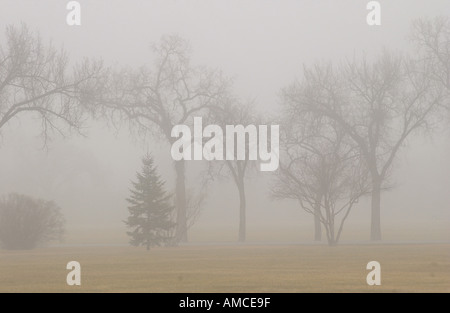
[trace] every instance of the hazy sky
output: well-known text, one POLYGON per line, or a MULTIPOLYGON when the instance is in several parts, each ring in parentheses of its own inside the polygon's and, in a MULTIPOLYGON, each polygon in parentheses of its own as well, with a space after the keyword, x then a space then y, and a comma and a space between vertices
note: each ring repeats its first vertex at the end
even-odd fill
MULTIPOLYGON (((5 25, 24 23, 39 31, 44 39, 51 39, 56 46, 64 45, 74 61, 85 56, 105 59, 108 64, 135 66, 152 63, 150 44, 157 41, 163 34, 177 33, 190 40, 193 52, 193 63, 221 69, 226 75, 234 78, 234 89, 242 99, 254 99, 262 112, 276 112, 279 102, 279 90, 301 76, 303 64, 310 64, 316 61, 340 60, 365 53, 370 56, 379 53, 384 47, 399 51, 411 51, 407 37, 411 20, 420 17, 432 17, 450 12, 450 0, 382 1, 382 26, 370 28, 366 23, 366 0, 327 1, 188 1, 96 0, 82 1, 82 26, 69 28, 65 22, 67 11, 63 0, 28 1, 24 0, 0 0, 0 38, 3 45, 5 25)), ((91 123, 87 132, 88 138, 75 137, 68 140, 54 140, 47 151, 39 149, 42 143, 36 137, 39 129, 28 119, 13 122, 2 131, 3 137, 0 147, 0 193, 16 191, 55 200, 64 208, 69 230, 86 225, 99 225, 115 227, 123 233, 121 221, 126 215, 125 198, 128 194, 129 182, 140 167, 140 159, 146 151, 154 152, 163 176, 171 186, 174 174, 168 159, 170 147, 148 141, 144 144, 132 140, 125 129, 116 136, 101 120, 91 123)), ((450 228, 450 165, 450 132, 441 132, 432 139, 426 138, 413 139, 398 159, 399 169, 393 173, 397 187, 382 197, 382 225, 386 230, 422 223, 425 229, 435 222, 442 228, 450 228)), ((259 179, 249 180, 248 201, 248 235, 251 240, 252 233, 272 233, 311 226, 312 217, 301 211, 295 202, 268 202, 268 189, 264 182, 269 174, 260 174, 259 179)), ((235 239, 237 231, 238 205, 233 184, 225 182, 215 185, 204 213, 192 232, 207 233, 212 225, 226 234, 225 239, 235 239)), ((369 226, 369 207, 362 201, 349 218, 347 227, 362 228, 369 226)), ((190 184, 196 173, 191 173, 190 184)))

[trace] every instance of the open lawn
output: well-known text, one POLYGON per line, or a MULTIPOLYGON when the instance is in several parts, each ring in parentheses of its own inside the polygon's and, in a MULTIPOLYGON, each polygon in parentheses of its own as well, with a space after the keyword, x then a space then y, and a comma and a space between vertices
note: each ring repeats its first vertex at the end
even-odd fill
POLYGON ((158 248, 148 252, 141 248, 125 247, 95 247, 49 248, 30 251, 8 251, 0 250, 0 292, 450 292, 450 244, 431 244, 427 245, 350 245, 333 247, 323 246, 288 245, 261 246, 255 245, 229 246, 187 246, 172 248, 158 248), (82 285, 72 287, 66 286, 66 265, 71 259, 81 263, 82 277, 82 285), (366 264, 373 259, 381 263, 382 286, 367 286, 366 281, 366 264))

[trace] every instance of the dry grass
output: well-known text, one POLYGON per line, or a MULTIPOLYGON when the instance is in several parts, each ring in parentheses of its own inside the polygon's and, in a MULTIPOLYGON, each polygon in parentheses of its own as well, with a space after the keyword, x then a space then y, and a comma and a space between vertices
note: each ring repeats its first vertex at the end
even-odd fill
POLYGON ((450 245, 396 245, 340 246, 336 247, 318 246, 197 246, 155 249, 148 252, 141 248, 123 247, 81 248, 51 248, 32 251, 0 251, 0 292, 203 292, 450 292, 450 245), (82 264, 82 287, 70 287, 66 285, 66 263, 74 259, 82 264), (381 262, 382 278, 382 286, 366 286, 366 264, 372 260, 381 262))

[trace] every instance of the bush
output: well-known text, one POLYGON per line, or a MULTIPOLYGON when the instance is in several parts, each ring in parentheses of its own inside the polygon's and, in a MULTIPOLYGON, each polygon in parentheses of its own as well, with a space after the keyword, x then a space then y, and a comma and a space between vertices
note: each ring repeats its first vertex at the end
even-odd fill
POLYGON ((0 200, 0 244, 4 249, 13 250, 26 250, 35 248, 37 246, 53 240, 61 240, 64 230, 64 219, 58 206, 52 201, 47 201, 39 199, 35 199, 29 196, 12 193, 0 200))

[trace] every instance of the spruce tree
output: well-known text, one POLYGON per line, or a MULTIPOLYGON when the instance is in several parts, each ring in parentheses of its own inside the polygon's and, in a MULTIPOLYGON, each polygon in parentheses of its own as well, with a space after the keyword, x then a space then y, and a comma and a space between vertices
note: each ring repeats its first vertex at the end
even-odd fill
POLYGON ((174 208, 170 201, 172 195, 168 194, 164 189, 164 182, 157 173, 157 169, 151 156, 146 156, 143 159, 142 173, 137 173, 137 181, 132 183, 131 196, 126 200, 130 205, 128 209, 130 215, 125 222, 126 226, 132 230, 126 233, 131 237, 130 244, 134 246, 146 246, 148 251, 151 247, 167 243, 172 239, 171 234, 175 224, 171 219, 171 214, 174 208))

